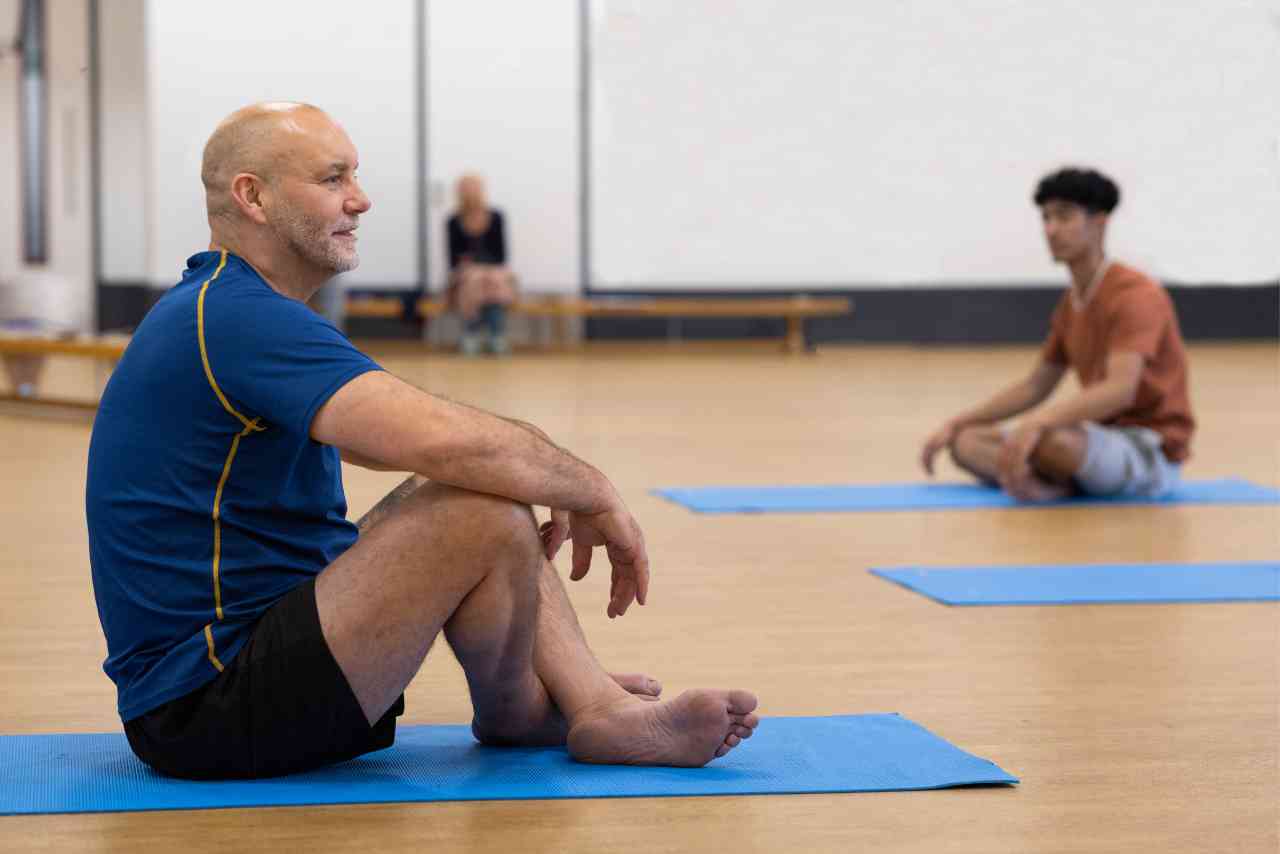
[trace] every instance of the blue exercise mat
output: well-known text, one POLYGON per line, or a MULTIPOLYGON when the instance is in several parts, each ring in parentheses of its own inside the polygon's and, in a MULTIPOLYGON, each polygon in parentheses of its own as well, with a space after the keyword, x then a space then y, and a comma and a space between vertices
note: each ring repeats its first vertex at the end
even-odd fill
POLYGON ((255 781, 201 782, 174 780, 155 773, 133 756, 122 733, 0 736, 0 814, 67 813, 361 803, 811 793, 909 790, 1017 783, 1017 779, 987 760, 970 755, 898 714, 765 718, 752 738, 726 756, 701 769, 585 765, 572 761, 562 748, 487 748, 474 742, 468 726, 410 726, 400 728, 394 747, 341 765, 289 777, 255 781))
POLYGON ((1018 503, 998 488, 975 483, 924 483, 670 488, 654 490, 654 494, 699 513, 729 513, 875 511, 1000 508, 1037 508, 1049 506, 1076 506, 1100 504, 1134 504, 1157 505, 1182 504, 1280 504, 1280 490, 1239 479, 1231 479, 1184 481, 1170 494, 1159 499, 1074 496, 1060 501, 1037 504, 1018 503))
POLYGON ((873 573, 946 605, 1035 605, 1105 603, 1171 603, 1251 601, 1280 601, 1280 562, 1249 562, 1243 563, 1146 564, 923 568, 911 567, 871 570, 873 573))

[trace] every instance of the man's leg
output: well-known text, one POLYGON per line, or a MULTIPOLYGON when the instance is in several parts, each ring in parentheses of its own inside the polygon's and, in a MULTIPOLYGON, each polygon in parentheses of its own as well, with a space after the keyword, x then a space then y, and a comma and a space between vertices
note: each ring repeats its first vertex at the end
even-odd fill
MULTIPOLYGON (((1053 500, 1068 495, 1073 487, 1072 479, 1083 463, 1088 444, 1083 428, 1075 426, 1047 430, 1033 451, 1029 461, 1035 476, 1035 482, 1031 486, 1031 500, 1053 500)), ((998 428, 982 426, 962 429, 951 447, 953 462, 986 483, 997 484, 999 477, 999 459, 1005 440, 1003 432, 998 428)))
POLYGON ((566 738, 572 753, 582 761, 698 765, 726 752, 755 729, 755 697, 742 691, 691 691, 670 702, 644 702, 628 694, 602 670, 586 646, 564 593, 541 553, 541 544, 529 509, 504 500, 429 483, 412 494, 319 576, 316 587, 317 606, 326 640, 368 719, 377 720, 416 673, 436 635, 443 629, 466 672, 473 699, 476 734, 499 743, 558 743, 566 738))
POLYGON ((1079 426, 1074 425, 1066 427, 1054 428, 1047 431, 1036 446, 1030 460, 1033 469, 1037 475, 1050 483, 1062 486, 1070 486, 1073 478, 1083 465, 1088 447, 1088 440, 1085 430, 1079 426))
POLYGON ((998 428, 985 426, 975 426, 961 429, 950 447, 952 459, 955 464, 984 482, 994 485, 998 480, 999 455, 1004 440, 1002 432, 998 428))
MULTIPOLYGON (((390 492, 358 520, 357 526, 362 536, 370 529, 388 516, 406 499, 429 481, 425 478, 416 474, 409 477, 390 492)), ((629 673, 610 673, 611 678, 628 692, 643 699, 655 699, 660 696, 662 689, 661 683, 645 674, 633 672, 629 673)))

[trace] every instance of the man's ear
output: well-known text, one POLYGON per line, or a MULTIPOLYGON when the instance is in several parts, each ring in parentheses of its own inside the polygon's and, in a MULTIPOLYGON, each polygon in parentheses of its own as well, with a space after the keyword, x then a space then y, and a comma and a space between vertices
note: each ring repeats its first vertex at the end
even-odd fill
POLYGON ((266 183, 259 177, 251 173, 239 173, 232 179, 231 188, 231 195, 235 204, 244 216, 256 223, 262 225, 266 224, 266 218, 263 206, 262 194, 266 183))

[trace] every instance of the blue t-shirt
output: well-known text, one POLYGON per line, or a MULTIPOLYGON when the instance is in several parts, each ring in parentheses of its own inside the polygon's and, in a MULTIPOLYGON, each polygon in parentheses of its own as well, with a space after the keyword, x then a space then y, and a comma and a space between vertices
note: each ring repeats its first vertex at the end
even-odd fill
POLYGON ((301 302, 276 293, 244 260, 225 252, 202 252, 189 259, 181 281, 159 300, 140 325, 104 391, 93 428, 89 453, 86 504, 94 592, 108 647, 104 670, 117 686, 120 717, 126 722, 213 679, 235 656, 263 612, 294 587, 316 575, 357 540, 356 527, 347 521, 338 450, 310 439, 310 424, 317 410, 345 383, 380 366, 353 347, 340 331, 301 302))

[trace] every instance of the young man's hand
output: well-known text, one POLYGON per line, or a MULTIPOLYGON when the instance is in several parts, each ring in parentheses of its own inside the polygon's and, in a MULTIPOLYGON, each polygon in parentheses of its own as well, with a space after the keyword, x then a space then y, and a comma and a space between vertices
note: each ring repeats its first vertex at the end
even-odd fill
POLYGON ((998 481, 1003 489, 1016 499, 1026 501, 1032 498, 1031 489, 1034 483, 1035 474, 1030 463, 1031 456, 1045 432, 1045 427, 1035 422, 1023 422, 1005 441, 1001 448, 999 459, 998 481))
POLYGON ((950 447, 954 441, 959 431, 958 427, 954 422, 948 421, 925 441, 921 454, 921 463, 925 471, 931 478, 934 474, 934 461, 937 454, 942 450, 950 447))

